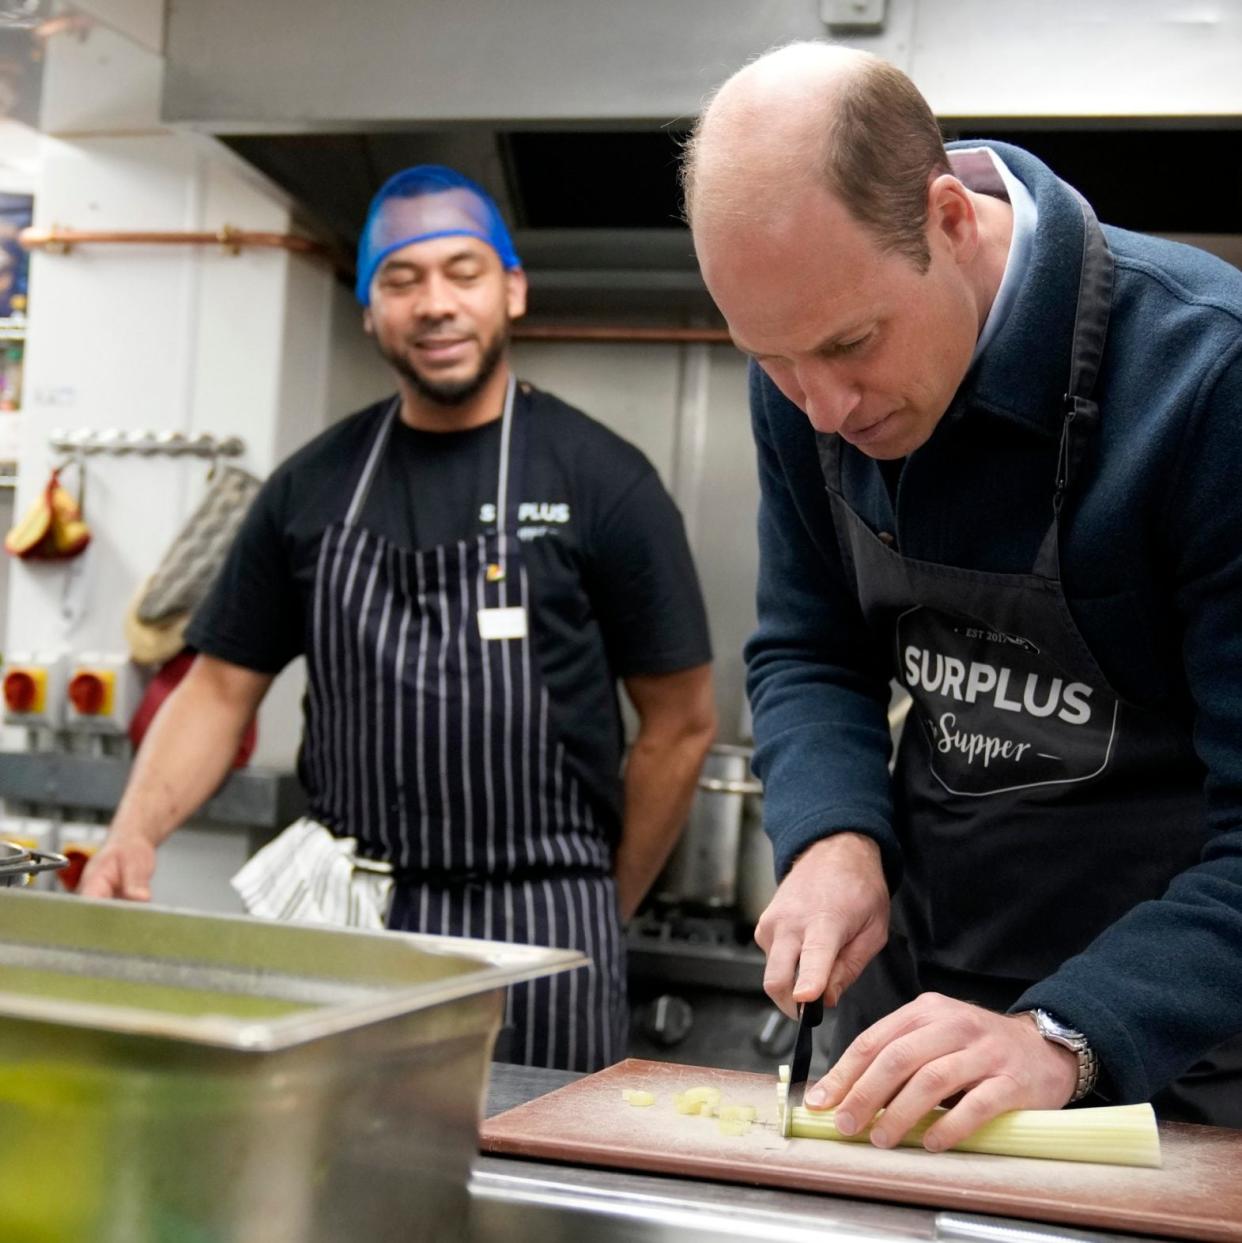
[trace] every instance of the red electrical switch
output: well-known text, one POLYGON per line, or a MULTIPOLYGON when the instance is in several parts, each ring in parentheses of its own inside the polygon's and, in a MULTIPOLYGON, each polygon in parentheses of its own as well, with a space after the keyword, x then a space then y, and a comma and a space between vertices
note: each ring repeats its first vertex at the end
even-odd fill
POLYGON ((60 728, 63 720, 65 700, 65 659, 61 653, 26 651, 8 653, 8 659, 3 666, 3 718, 6 723, 27 728, 60 728))
POLYGON ((113 653, 84 652, 71 659, 66 670, 67 680, 63 700, 66 711, 65 729, 99 735, 123 736, 133 713, 137 687, 136 671, 127 656, 113 653))
POLYGON ((61 851, 68 860, 68 865, 55 873, 65 889, 72 893, 76 892, 80 883, 82 875, 94 852, 94 848, 82 846, 67 846, 61 851))
POLYGON ((68 688, 68 696, 76 711, 83 716, 107 715, 111 712, 115 674, 110 670, 78 670, 70 680, 68 688))
POLYGON ((47 675, 45 670, 37 668, 10 668, 5 675, 3 685, 5 705, 10 712, 21 714, 42 713, 46 701, 47 675))

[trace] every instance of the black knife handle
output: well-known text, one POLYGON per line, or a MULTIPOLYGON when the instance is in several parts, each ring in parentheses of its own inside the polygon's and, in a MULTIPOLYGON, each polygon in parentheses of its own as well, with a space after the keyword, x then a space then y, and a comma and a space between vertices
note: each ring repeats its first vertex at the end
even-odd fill
POLYGON ((821 995, 813 1001, 803 1003, 802 1009, 809 1027, 818 1027, 823 1021, 823 999, 821 995))

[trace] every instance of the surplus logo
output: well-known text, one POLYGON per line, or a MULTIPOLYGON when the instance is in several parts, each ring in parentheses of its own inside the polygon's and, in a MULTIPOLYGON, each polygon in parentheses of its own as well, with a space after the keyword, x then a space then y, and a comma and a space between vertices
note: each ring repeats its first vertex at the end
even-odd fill
POLYGON ((1002 711, 1042 718, 1054 715, 1066 724, 1083 725, 1091 719, 1090 697, 1094 689, 1081 682, 1067 682, 1056 676, 1049 677, 1036 672, 1016 673, 1011 668, 978 661, 965 662, 955 657, 909 645, 904 650, 904 682, 911 691, 920 689, 962 703, 974 705, 981 699, 990 699, 993 707, 1002 711))
MULTIPOLYGON (((536 502, 529 501, 518 504, 517 518, 519 523, 537 523, 557 525, 567 524, 571 518, 571 509, 568 502, 536 502)), ((480 523, 491 524, 497 520, 496 504, 488 501, 481 506, 479 517, 480 523)))

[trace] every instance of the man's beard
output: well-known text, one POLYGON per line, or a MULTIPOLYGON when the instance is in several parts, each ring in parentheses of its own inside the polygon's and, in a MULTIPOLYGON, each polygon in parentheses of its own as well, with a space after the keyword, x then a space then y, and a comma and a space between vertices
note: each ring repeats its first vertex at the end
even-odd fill
POLYGON ((483 389, 494 374, 506 351, 509 335, 507 322, 483 352, 478 369, 472 377, 463 380, 438 382, 427 378, 415 369, 403 351, 389 351, 377 340, 377 348, 386 361, 407 380, 419 395, 432 402, 447 408, 459 407, 467 403, 483 389))

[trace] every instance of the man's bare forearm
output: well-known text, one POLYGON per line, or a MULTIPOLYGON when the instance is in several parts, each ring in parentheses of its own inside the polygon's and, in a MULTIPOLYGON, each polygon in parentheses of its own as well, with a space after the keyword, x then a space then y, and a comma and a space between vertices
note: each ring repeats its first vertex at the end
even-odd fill
POLYGON ((716 731, 709 666, 659 678, 629 680, 626 687, 640 714, 640 729, 630 752, 625 772, 625 807, 623 831, 614 866, 622 919, 631 917, 667 859, 688 816, 702 763, 716 731))
POLYGON ((112 824, 112 836, 138 836, 155 846, 162 842, 215 792, 227 774, 247 726, 273 678, 200 656, 184 679, 161 706, 143 742, 112 824))
POLYGON ((710 742, 710 734, 704 743, 686 741, 682 746, 663 750, 632 750, 626 770, 625 785, 625 821, 622 839, 616 854, 615 871, 622 918, 627 920, 632 916, 669 856, 688 815, 703 757, 710 742))

